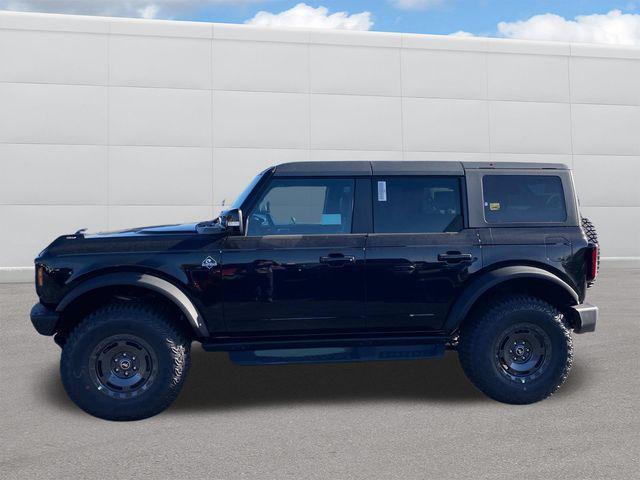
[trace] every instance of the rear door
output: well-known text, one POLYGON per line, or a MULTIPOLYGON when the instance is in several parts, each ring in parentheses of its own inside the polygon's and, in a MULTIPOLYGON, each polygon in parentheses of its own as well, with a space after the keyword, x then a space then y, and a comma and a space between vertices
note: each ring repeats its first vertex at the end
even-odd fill
POLYGON ((463 176, 450 175, 421 175, 401 176, 373 176, 373 233, 368 236, 366 248, 367 327, 379 329, 409 329, 436 331, 440 329, 448 311, 466 279, 481 268, 481 254, 477 231, 466 228, 463 176))

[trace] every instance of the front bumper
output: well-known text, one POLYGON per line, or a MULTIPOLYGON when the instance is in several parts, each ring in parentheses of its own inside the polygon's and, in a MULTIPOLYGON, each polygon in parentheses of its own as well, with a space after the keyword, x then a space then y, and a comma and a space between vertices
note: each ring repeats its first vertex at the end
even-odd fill
POLYGON ((31 320, 34 327, 40 334, 50 336, 54 334, 60 317, 59 313, 46 307, 39 302, 32 307, 30 315, 31 320))
POLYGON ((585 304, 576 305, 572 307, 573 319, 573 324, 575 333, 586 333, 595 331, 598 314, 598 308, 599 307, 584 303, 585 304))

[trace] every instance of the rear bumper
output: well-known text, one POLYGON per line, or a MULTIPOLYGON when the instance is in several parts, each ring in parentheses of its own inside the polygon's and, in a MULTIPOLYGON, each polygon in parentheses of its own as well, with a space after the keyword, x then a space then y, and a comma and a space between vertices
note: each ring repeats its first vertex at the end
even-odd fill
POLYGON ((53 310, 48 308, 38 302, 32 307, 30 315, 31 320, 34 327, 40 334, 50 336, 54 334, 60 317, 59 313, 53 310))
POLYGON ((598 307, 585 303, 571 307, 574 313, 573 317, 574 317, 573 321, 575 333, 586 333, 595 331, 598 315, 598 307))

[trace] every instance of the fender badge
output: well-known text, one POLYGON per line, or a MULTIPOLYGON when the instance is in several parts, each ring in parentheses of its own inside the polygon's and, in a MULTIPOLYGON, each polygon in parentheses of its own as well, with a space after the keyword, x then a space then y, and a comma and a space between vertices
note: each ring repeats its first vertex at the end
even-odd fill
POLYGON ((203 261, 201 265, 201 266, 206 268, 210 270, 211 269, 218 265, 215 259, 214 260, 211 256, 207 256, 203 261))

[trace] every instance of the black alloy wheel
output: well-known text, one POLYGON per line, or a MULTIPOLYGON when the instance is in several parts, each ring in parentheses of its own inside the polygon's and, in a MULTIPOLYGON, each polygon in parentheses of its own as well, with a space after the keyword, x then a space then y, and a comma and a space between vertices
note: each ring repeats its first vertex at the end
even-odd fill
POLYGON ((497 340, 494 351, 497 369, 514 382, 532 381, 543 373, 548 365, 552 354, 551 340, 545 331, 533 324, 524 323, 509 327, 497 340))
POLYGON ((69 397, 81 408, 92 415, 109 420, 138 420, 152 416, 164 410, 175 400, 185 380, 189 366, 191 339, 190 333, 173 310, 164 306, 138 301, 114 301, 87 315, 70 333, 63 347, 60 367, 62 382, 69 397))
POLYGON ((543 299, 525 295, 509 295, 492 299, 465 321, 461 327, 458 348, 459 360, 467 376, 477 388, 493 399, 510 404, 527 404, 539 401, 554 393, 566 380, 573 362, 573 344, 569 327, 561 311, 543 299))
POLYGON ((157 373, 157 355, 149 344, 135 335, 116 335, 107 338, 95 347, 90 357, 93 367, 90 371, 90 375, 97 389, 109 396, 119 398, 131 398, 145 391, 152 385, 157 373))

